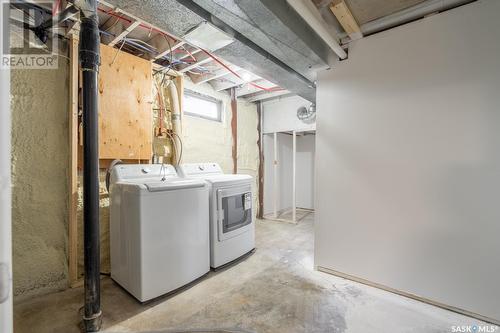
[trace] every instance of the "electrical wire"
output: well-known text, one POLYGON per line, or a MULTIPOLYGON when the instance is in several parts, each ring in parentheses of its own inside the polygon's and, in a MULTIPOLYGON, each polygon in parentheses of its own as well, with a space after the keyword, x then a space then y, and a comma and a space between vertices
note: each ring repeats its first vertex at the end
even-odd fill
POLYGON ((54 4, 52 12, 52 16, 56 16, 58 13, 60 9, 61 1, 62 0, 56 0, 54 4))
POLYGON ((184 44, 181 48, 185 51, 194 62, 198 61, 197 60, 189 50, 184 47, 184 44))
MULTIPOLYGON (((241 80, 246 81, 242 77, 221 61, 216 57, 206 50, 202 48, 199 49, 201 50, 218 63, 225 68, 230 72, 241 80)), ((141 23, 139 26, 155 32, 159 33, 165 37, 168 42, 167 36, 172 38, 175 41, 179 41, 177 38, 167 33, 152 26, 149 26, 145 24, 141 23)), ((279 87, 267 88, 252 82, 248 82, 248 84, 258 89, 268 92, 272 92, 284 90, 283 88, 279 87)), ((114 16, 127 22, 132 24, 132 20, 130 20, 113 12, 112 10, 108 11, 104 10, 105 9, 98 8, 98 10, 109 15, 114 16)), ((187 51, 194 60, 197 61, 191 53, 183 47, 182 48, 187 51)), ((171 56, 172 54, 172 50, 169 42, 170 51, 171 56)), ((173 55, 170 59, 173 60, 173 55)))
POLYGON ((114 63, 119 53, 123 47, 125 43, 125 39, 124 39, 120 47, 116 52, 112 61, 110 64, 111 67, 114 63))

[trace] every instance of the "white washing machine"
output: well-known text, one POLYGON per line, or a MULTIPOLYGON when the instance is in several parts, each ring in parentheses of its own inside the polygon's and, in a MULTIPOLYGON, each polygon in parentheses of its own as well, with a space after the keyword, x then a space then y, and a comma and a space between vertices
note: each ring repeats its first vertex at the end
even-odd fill
POLYGON ((179 288, 204 275, 210 270, 209 232, 207 217, 209 213, 207 184, 199 179, 187 179, 179 178, 174 166, 161 164, 143 165, 118 164, 111 170, 110 181, 110 236, 111 258, 111 278, 142 302, 149 300, 179 288))
POLYGON ((218 163, 192 163, 179 165, 179 175, 189 178, 201 178, 206 180, 209 185, 210 211, 210 259, 211 267, 216 268, 235 260, 251 251, 255 248, 255 226, 252 208, 252 183, 253 177, 246 175, 224 174, 218 163))

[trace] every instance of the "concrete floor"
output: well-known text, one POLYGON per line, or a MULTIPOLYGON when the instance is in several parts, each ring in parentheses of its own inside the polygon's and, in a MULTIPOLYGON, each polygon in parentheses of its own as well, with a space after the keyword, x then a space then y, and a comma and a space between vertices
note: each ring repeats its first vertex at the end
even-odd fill
MULTIPOLYGON (((107 277, 102 280, 103 329, 110 332, 163 331, 184 332, 188 329, 211 329, 220 328, 262 333, 269 332, 333 332, 362 333, 423 332, 428 333, 452 331, 452 325, 464 325, 483 324, 476 320, 423 303, 313 270, 313 213, 297 224, 259 220, 256 224, 257 251, 241 262, 224 270, 210 273, 207 277, 178 293, 141 305, 107 277)), ((15 305, 15 333, 32 332, 78 332, 80 317, 78 313, 83 301, 82 288, 77 288, 28 300, 15 305)))

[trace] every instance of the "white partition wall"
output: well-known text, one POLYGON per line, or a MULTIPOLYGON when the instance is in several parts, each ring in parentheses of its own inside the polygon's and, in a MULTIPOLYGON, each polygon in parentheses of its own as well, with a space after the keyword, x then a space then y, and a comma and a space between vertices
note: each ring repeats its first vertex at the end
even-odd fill
POLYGON ((348 58, 331 70, 321 73, 318 80, 317 107, 317 176, 315 262, 317 266, 340 272, 500 321, 500 20, 500 0, 480 0, 471 4, 359 40, 351 44, 348 58))
POLYGON ((315 135, 312 133, 300 133, 297 137, 297 147, 296 170, 296 204, 297 208, 303 208, 313 210, 314 208, 314 181, 315 173, 314 175, 315 167, 315 135))
POLYGON ((286 132, 295 130, 299 132, 306 131, 311 131, 315 130, 316 126, 314 121, 310 122, 304 122, 296 117, 298 107, 304 107, 308 108, 311 104, 310 102, 298 96, 291 96, 277 99, 263 102, 263 133, 286 132))
POLYGON ((290 133, 276 133, 264 134, 263 144, 264 152, 264 214, 268 217, 278 218, 284 213, 289 213, 287 219, 296 222, 297 220, 294 212, 295 208, 300 209, 314 210, 314 167, 315 145, 315 136, 313 133, 295 132, 290 133))

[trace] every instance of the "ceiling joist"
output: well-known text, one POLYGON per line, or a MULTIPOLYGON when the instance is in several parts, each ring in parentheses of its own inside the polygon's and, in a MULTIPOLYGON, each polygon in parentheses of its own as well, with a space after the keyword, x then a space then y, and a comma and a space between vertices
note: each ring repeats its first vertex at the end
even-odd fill
POLYGON ((268 92, 264 92, 248 97, 247 100, 249 102, 255 102, 274 98, 287 96, 292 94, 290 91, 286 90, 278 90, 280 91, 268 92))
POLYGON ((171 46, 169 46, 162 48, 164 50, 159 53, 159 54, 155 56, 153 60, 157 60, 164 57, 168 55, 172 52, 185 44, 185 42, 184 41, 180 41, 176 43, 172 40, 171 42, 171 46))
POLYGON ((124 38, 133 30, 141 24, 142 23, 138 21, 134 21, 125 29, 119 33, 114 35, 116 36, 110 41, 108 45, 110 46, 114 46, 115 44, 119 42, 124 38))
POLYGON ((330 9, 337 19, 345 31, 349 36, 353 40, 359 39, 363 37, 361 30, 356 20, 344 0, 335 0, 330 4, 330 9))
POLYGON ((178 70, 179 72, 184 73, 196 68, 213 60, 211 57, 206 54, 202 54, 196 59, 197 61, 193 63, 186 66, 182 67, 179 69, 178 70))

